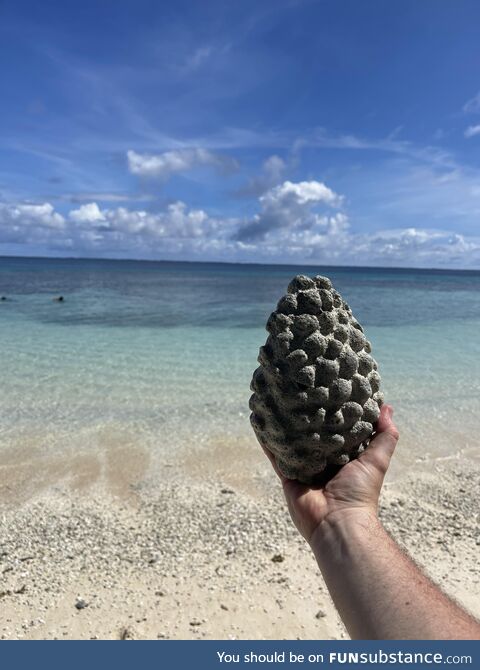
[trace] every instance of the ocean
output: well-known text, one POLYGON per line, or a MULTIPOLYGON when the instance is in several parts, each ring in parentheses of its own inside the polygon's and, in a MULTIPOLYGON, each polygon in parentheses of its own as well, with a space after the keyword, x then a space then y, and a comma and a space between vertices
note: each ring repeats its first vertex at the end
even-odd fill
POLYGON ((480 403, 480 272, 462 271, 276 266, 167 262, 18 258, 0 258, 0 294, 8 298, 0 303, 0 339, 1 383, 0 406, 0 466, 34 458, 39 465, 58 454, 74 455, 94 453, 120 445, 166 459, 188 448, 203 449, 226 440, 255 441, 248 419, 249 384, 259 347, 266 341, 265 321, 295 273, 328 275, 363 325, 379 365, 386 400, 394 406, 402 437, 397 464, 405 468, 426 460, 478 456, 477 439, 480 403), (65 299, 63 303, 52 301, 60 293, 65 299))

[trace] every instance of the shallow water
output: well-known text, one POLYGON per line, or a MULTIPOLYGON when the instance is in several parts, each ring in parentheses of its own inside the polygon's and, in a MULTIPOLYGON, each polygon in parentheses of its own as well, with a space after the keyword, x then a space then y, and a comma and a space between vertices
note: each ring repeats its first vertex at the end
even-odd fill
POLYGON ((0 426, 0 451, 4 463, 59 454, 93 453, 117 442, 165 457, 183 448, 238 436, 254 441, 248 420, 249 384, 259 346, 265 341, 264 322, 294 274, 327 274, 365 327, 382 375, 386 398, 394 405, 406 448, 399 462, 409 463, 416 459, 448 457, 463 450, 475 455, 480 405, 480 272, 464 272, 172 263, 153 263, 126 261, 22 259, 0 258, 0 293, 9 299, 0 303, 0 361, 1 365, 0 426), (52 302, 53 295, 65 295, 65 303, 52 302))

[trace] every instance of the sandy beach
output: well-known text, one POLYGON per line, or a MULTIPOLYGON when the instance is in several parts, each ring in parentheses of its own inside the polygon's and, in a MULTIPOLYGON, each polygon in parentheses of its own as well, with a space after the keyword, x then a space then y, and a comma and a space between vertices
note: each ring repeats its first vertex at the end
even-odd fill
MULTIPOLYGON (((249 385, 260 345, 265 342, 264 321, 297 270, 285 267, 226 265, 13 259, 0 265, 5 293, 15 296, 0 309, 2 365, 0 453, 0 635, 4 638, 112 639, 177 638, 339 639, 347 636, 309 550, 290 522, 279 482, 258 445, 248 419, 249 385), (51 300, 50 291, 61 283, 66 300, 61 306, 51 300)), ((333 268, 326 270, 365 326, 380 370, 385 397, 393 406, 401 437, 381 499, 381 515, 389 531, 438 584, 476 614, 480 615, 478 494, 480 478, 478 443, 480 273, 333 268)))
MULTIPOLYGON (((157 465, 154 475, 139 454, 124 452, 98 454, 97 459, 56 462, 13 463, 1 466, 0 634, 3 639, 339 639, 347 637, 308 547, 298 535, 288 517, 279 484, 254 441, 240 440, 223 443, 215 442, 157 465)), ((442 588, 473 612, 480 616, 480 570, 477 559, 480 541, 477 497, 480 478, 479 466, 457 454, 449 458, 413 463, 384 488, 380 513, 388 530, 442 588)), ((408 452, 408 445, 400 443, 399 448, 408 452)))
MULTIPOLYGON (((480 1, 414 2, 275 0, 234 2, 66 1, 0 0, 2 98, 0 119, 0 640, 349 640, 311 549, 291 521, 280 480, 258 443, 270 449, 281 476, 317 484, 364 451, 379 432, 391 431, 375 455, 348 469, 356 485, 350 497, 343 486, 332 486, 320 502, 287 485, 291 509, 302 531, 314 539, 316 553, 351 635, 469 637, 480 631, 480 39, 480 1), (478 619, 479 628, 408 563, 369 513, 396 434, 380 409, 390 404, 401 437, 381 492, 378 514, 387 532, 438 587, 478 619), (314 535, 315 521, 329 519, 314 535)), ((389 659, 383 655, 329 658, 330 664, 410 664, 416 645, 389 659)), ((446 664, 474 663, 469 647, 441 656, 446 664)), ((437 663, 441 645, 422 648, 425 664, 437 663)), ((321 661, 297 654, 290 663, 321 661)))

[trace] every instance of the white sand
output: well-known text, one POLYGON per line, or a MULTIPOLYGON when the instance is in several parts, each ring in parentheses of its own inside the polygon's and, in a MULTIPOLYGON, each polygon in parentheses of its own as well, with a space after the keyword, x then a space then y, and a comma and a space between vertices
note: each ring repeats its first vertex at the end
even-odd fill
MULTIPOLYGON (((7 639, 24 638, 105 638, 338 639, 346 636, 311 554, 290 523, 277 479, 252 438, 251 442, 220 441, 151 469, 141 454, 105 453, 92 460, 78 458, 49 462, 30 454, 20 463, 12 461, 0 467, 0 636, 7 639)), ((480 615, 480 592, 478 502, 480 468, 460 457, 415 463, 397 480, 386 485, 382 500, 382 516, 388 529, 440 585, 474 613, 480 615)))

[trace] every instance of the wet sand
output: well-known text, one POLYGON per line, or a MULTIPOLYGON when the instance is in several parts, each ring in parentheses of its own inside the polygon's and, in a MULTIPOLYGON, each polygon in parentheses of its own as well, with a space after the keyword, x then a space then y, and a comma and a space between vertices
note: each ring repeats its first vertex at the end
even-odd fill
MULTIPOLYGON (((0 636, 5 639, 201 638, 238 639, 337 639, 347 637, 309 550, 289 521, 278 481, 254 440, 217 438, 193 450, 180 452, 175 457, 154 462, 145 452, 120 444, 107 444, 95 455, 41 457, 32 446, 2 459, 0 467, 0 636)), ((408 467, 397 468, 383 490, 380 515, 389 531, 438 584, 476 614, 480 616, 479 522, 478 515, 479 465, 458 452, 449 458, 413 460, 408 467)), ((409 445, 401 442, 402 462, 408 461, 409 445)))

